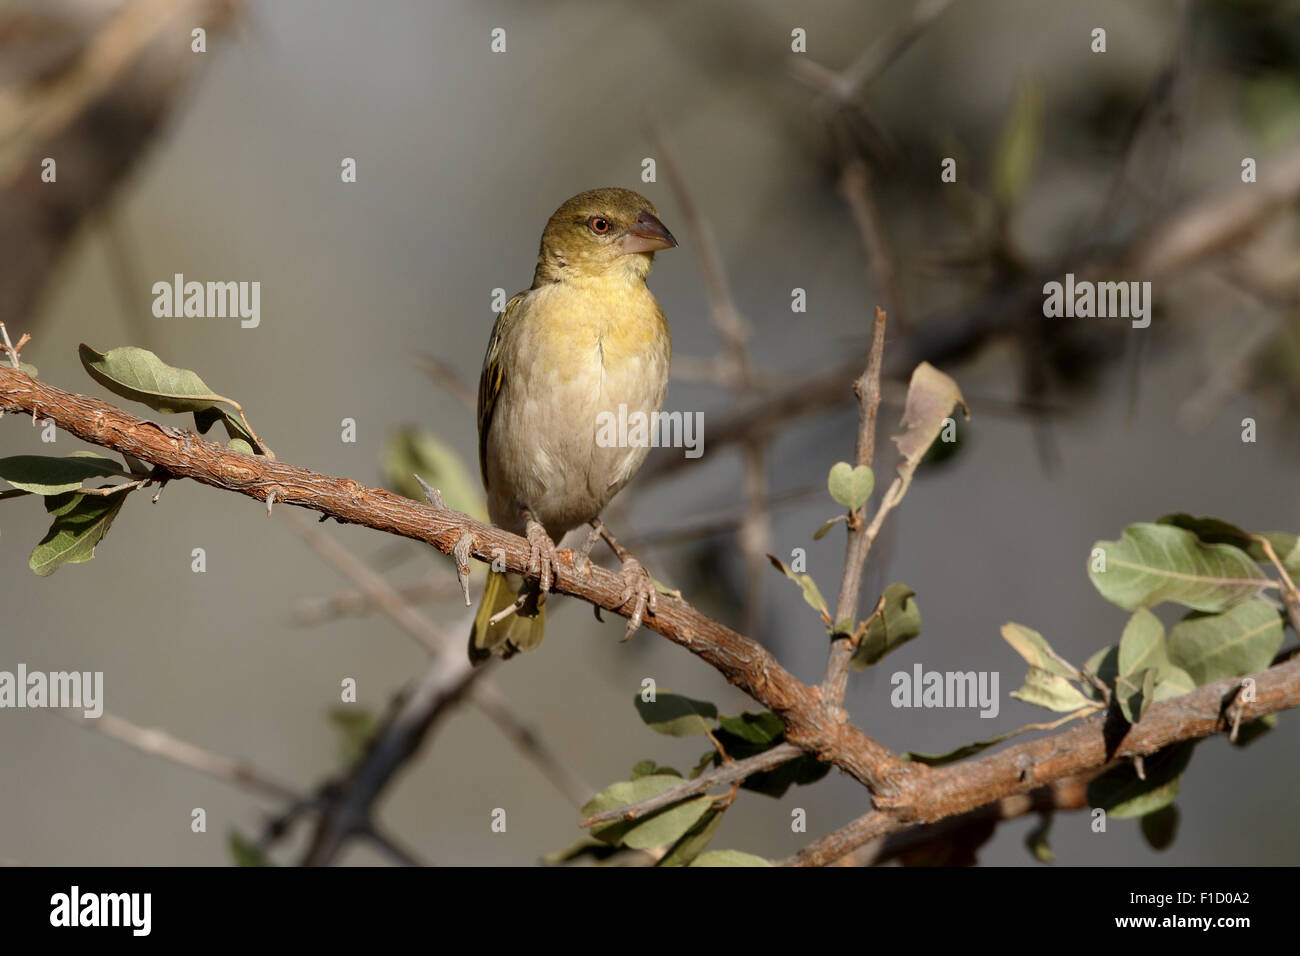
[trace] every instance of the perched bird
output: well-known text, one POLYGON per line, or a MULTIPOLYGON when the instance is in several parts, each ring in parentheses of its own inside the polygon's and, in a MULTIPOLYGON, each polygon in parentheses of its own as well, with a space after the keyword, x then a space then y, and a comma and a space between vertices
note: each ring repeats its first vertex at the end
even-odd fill
POLYGON ((654 581, 600 524, 599 513, 642 465, 649 447, 604 447, 596 440, 601 412, 651 415, 662 408, 668 382, 671 345, 669 326, 646 282, 656 252, 678 244, 646 198, 628 189, 604 188, 581 193, 559 206, 543 231, 532 287, 514 296, 496 319, 480 378, 478 404, 480 465, 491 521, 500 528, 528 537, 531 571, 541 579, 530 587, 517 575, 490 572, 470 638, 470 659, 483 660, 493 652, 504 657, 536 647, 543 637, 545 596, 553 584, 557 541, 580 524, 592 525, 579 563, 602 534, 623 563, 623 603, 634 602, 629 633, 656 607, 654 581))

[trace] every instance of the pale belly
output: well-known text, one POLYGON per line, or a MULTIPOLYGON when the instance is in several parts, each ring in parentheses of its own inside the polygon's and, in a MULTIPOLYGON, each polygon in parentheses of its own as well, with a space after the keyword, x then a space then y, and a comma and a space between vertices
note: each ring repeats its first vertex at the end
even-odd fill
POLYGON ((669 347, 666 335, 641 338, 642 345, 634 349, 618 348, 595 323, 585 334, 569 332, 562 357, 539 342, 526 325, 520 329, 519 355, 528 356, 503 385, 488 434, 485 453, 491 521, 499 527, 519 533, 524 530, 519 508, 527 506, 556 542, 570 530, 598 516, 610 499, 627 483, 646 458, 649 448, 597 441, 602 411, 617 415, 622 404, 629 414, 651 415, 662 408, 668 377, 669 347))

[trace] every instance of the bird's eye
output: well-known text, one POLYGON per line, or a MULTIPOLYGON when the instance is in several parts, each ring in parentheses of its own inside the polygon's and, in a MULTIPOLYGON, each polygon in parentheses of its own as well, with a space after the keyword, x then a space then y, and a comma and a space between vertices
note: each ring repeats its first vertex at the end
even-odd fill
POLYGON ((589 228, 596 234, 604 234, 608 233, 611 227, 609 220, 600 216, 593 216, 588 221, 589 228))

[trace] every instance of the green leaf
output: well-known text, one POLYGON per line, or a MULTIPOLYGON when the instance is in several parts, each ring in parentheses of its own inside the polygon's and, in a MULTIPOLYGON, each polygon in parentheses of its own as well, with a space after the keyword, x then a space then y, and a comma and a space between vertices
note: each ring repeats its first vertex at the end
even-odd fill
MULTIPOLYGON (((677 803, 651 814, 629 821, 614 821, 591 828, 591 836, 607 843, 643 849, 674 843, 697 823, 712 806, 713 797, 704 796, 677 803)), ((605 811, 641 802, 682 783, 681 777, 670 775, 653 775, 615 783, 598 794, 581 809, 584 817, 605 811)))
POLYGON ((1170 662, 1185 670, 1198 686, 1221 678, 1243 676, 1268 668, 1283 639, 1283 620, 1272 605, 1265 601, 1254 599, 1238 605, 1221 614, 1190 614, 1172 628, 1168 640, 1170 662))
POLYGON ((681 777, 681 773, 671 767, 659 766, 653 759, 647 759, 638 762, 632 769, 630 780, 636 780, 642 777, 654 775, 667 775, 681 777))
POLYGON ((736 716, 724 716, 719 719, 719 726, 724 733, 757 746, 762 750, 770 748, 783 740, 786 728, 782 720, 769 710, 756 713, 746 712, 736 716))
MULTIPOLYGON (((1118 673, 1118 645, 1109 645, 1094 653, 1085 663, 1083 670, 1094 675, 1113 690, 1118 673)), ((1083 685, 1084 691, 1094 699, 1100 699, 1100 693, 1089 683, 1083 685)))
POLYGON ((836 523, 846 520, 846 515, 842 514, 825 521, 817 530, 813 535, 813 540, 821 540, 830 530, 836 523))
POLYGON ((335 728, 339 737, 339 754, 344 764, 352 764, 364 753, 379 723, 376 714, 368 709, 352 704, 337 706, 331 709, 328 716, 330 724, 335 728))
POLYGON ((1060 675, 1036 666, 1030 666, 1024 685, 1009 695, 1014 698, 1058 712, 1066 712, 1092 706, 1092 702, 1081 693, 1079 689, 1066 678, 1060 675))
POLYGON ((96 546, 104 538, 130 491, 105 495, 87 495, 68 493, 71 500, 56 496, 46 498, 47 509, 56 517, 43 539, 37 545, 29 558, 29 566, 39 576, 48 576, 65 564, 85 563, 93 558, 96 546))
POLYGON ((266 867, 275 865, 263 851, 237 831, 233 830, 229 834, 228 844, 232 859, 237 866, 246 867, 266 867))
POLYGON ((1228 544, 1203 544, 1193 532, 1169 525, 1141 523, 1127 526, 1120 541, 1098 542, 1093 546, 1104 553, 1105 571, 1098 571, 1089 561, 1089 577, 1104 598, 1127 610, 1172 600, 1197 610, 1218 612, 1251 597, 1270 582, 1245 552, 1228 544))
POLYGON ((714 806, 706 812, 695 825, 676 841, 667 853, 656 865, 662 867, 686 866, 699 856, 711 841, 722 819, 723 810, 714 806))
POLYGON ((74 452, 71 456, 62 458, 28 455, 0 458, 0 478, 19 490, 45 496, 59 494, 80 488, 83 481, 89 478, 123 476, 123 469, 117 467, 113 461, 90 452, 74 452))
MULTIPOLYGON (((768 711, 756 713, 744 713, 736 717, 722 717, 714 736, 731 758, 741 760, 759 754, 784 741, 786 728, 778 716, 768 711)), ((782 797, 791 786, 815 783, 829 772, 830 764, 822 762, 812 755, 804 754, 772 769, 752 773, 741 782, 742 789, 777 798, 782 797)), ((696 777, 707 768, 722 763, 715 749, 703 755, 691 778, 696 777)))
POLYGON ((1014 101, 1004 122, 994 156, 992 182, 995 199, 1004 208, 1011 208, 1022 192, 1036 163, 1042 139, 1044 108, 1041 88, 1037 81, 1026 79, 1018 82, 1014 101))
POLYGON ((83 343, 79 347, 79 355, 83 365, 92 378, 111 391, 123 397, 140 402, 157 411, 165 413, 185 413, 205 410, 216 403, 230 401, 212 391, 194 371, 169 366, 148 350, 130 346, 115 348, 103 354, 83 343))
POLYGON ((870 466, 862 465, 855 467, 842 461, 835 464, 830 470, 828 477, 828 488, 834 500, 852 511, 856 511, 866 503, 874 488, 874 474, 870 466))
POLYGON ((1154 668, 1145 668, 1128 674, 1120 674, 1116 681, 1115 692, 1122 714, 1130 724, 1138 723, 1153 699, 1158 671, 1154 668))
MULTIPOLYGON (((1233 545, 1245 551, 1258 563, 1271 565, 1271 560, 1255 536, 1227 522, 1211 517, 1197 517, 1183 513, 1172 513, 1159 518, 1157 523, 1172 525, 1195 533, 1201 541, 1208 543, 1224 543, 1233 545)), ((1260 535, 1268 540, 1277 556, 1289 573, 1300 574, 1300 536, 1283 532, 1268 532, 1260 535)))
POLYGON ((1040 633, 1030 628, 1011 622, 1001 627, 1001 633, 1005 640, 1034 668, 1038 668, 1064 677, 1073 678, 1077 677, 1077 672, 1073 667, 1058 657, 1040 633))
POLYGON ((198 410, 193 413, 196 429, 199 434, 206 434, 216 422, 223 423, 229 439, 227 447, 249 454, 266 455, 266 449, 261 445, 238 417, 229 413, 226 409, 214 405, 206 409, 198 410))
POLYGON ((471 475, 460 456, 449 446, 429 431, 413 426, 407 426, 400 429, 389 438, 383 454, 382 471, 385 486, 396 493, 421 502, 426 501, 423 489, 413 476, 417 474, 432 487, 439 490, 447 506, 481 521, 487 521, 485 500, 477 477, 471 475))
POLYGON ((886 587, 883 594, 884 604, 868 620, 866 629, 853 654, 852 664, 855 669, 861 670, 880 661, 885 655, 920 634, 921 622, 919 607, 914 600, 915 592, 902 583, 892 583, 886 587))
POLYGON ((24 362, 20 362, 20 370, 33 379, 38 378, 38 370, 36 366, 32 364, 24 362))
POLYGON ((805 601, 814 609, 820 612, 825 623, 830 623, 830 615, 828 607, 815 582, 809 574, 793 572, 779 559, 769 553, 768 558, 773 565, 790 579, 800 586, 805 601))
POLYGON ((1142 817, 1140 823, 1141 832, 1146 841, 1154 850, 1161 851, 1169 847, 1175 838, 1179 820, 1179 813, 1175 804, 1171 803, 1142 817))
POLYGON ((742 781, 741 786, 745 790, 779 799, 794 785, 809 785, 817 782, 826 776, 831 768, 831 764, 823 762, 810 754, 805 754, 770 770, 752 773, 742 781))
POLYGON ((908 480, 923 456, 942 430, 944 422, 956 404, 960 405, 968 419, 969 411, 957 385, 954 380, 927 362, 922 362, 913 371, 906 397, 902 424, 906 430, 893 438, 902 457, 898 467, 899 475, 908 480))
POLYGON ((634 704, 643 721, 657 732, 672 736, 703 735, 713 730, 717 714, 716 706, 706 701, 697 700, 673 693, 658 692, 654 701, 644 701, 639 693, 634 697, 634 704))
POLYGON ((956 748, 946 753, 932 754, 908 751, 901 755, 903 759, 932 766, 941 766, 957 762, 981 752, 1022 732, 1022 728, 1016 729, 989 739, 973 742, 956 748))
POLYGON ((1193 743, 1179 743, 1148 757, 1144 761, 1145 780, 1139 778, 1131 761, 1127 761, 1094 779, 1088 786, 1087 795, 1090 806, 1104 808, 1111 817, 1128 818, 1143 816, 1170 804, 1178 793, 1181 775, 1188 765, 1194 747, 1193 743))
MULTIPOLYGON (((619 781, 604 789, 580 809, 583 817, 641 802, 682 783, 681 778, 670 775, 648 775, 629 781, 619 781)), ((619 844, 627 831, 636 821, 617 821, 593 827, 590 834, 606 843, 619 844)))
POLYGON ((1128 675, 1149 668, 1159 669, 1169 664, 1165 643, 1164 626, 1156 616, 1146 608, 1138 608, 1125 626, 1119 647, 1118 668, 1119 675, 1128 675))
POLYGON ((1153 703, 1179 696, 1190 692, 1196 688, 1196 683, 1186 671, 1179 667, 1169 664, 1158 672, 1156 685, 1151 699, 1153 703))
POLYGON ((545 855, 541 861, 543 865, 556 866, 577 861, 588 857, 598 864, 620 852, 618 847, 588 839, 582 839, 570 846, 545 855))
POLYGON ((734 850, 724 850, 706 853, 696 858, 690 865, 694 867, 762 867, 773 866, 770 862, 760 857, 734 850))

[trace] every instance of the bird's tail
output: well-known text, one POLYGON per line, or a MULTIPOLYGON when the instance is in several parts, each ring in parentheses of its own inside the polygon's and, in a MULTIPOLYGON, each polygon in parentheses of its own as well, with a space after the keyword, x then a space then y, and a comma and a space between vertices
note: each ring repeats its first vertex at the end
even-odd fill
POLYGON ((545 596, 538 593, 536 585, 528 585, 523 606, 517 611, 495 624, 490 624, 491 618, 503 611, 517 600, 516 590, 505 573, 490 571, 472 629, 469 642, 469 657, 472 663, 480 663, 494 653, 506 659, 519 652, 532 650, 541 643, 544 633, 545 611, 545 596))

